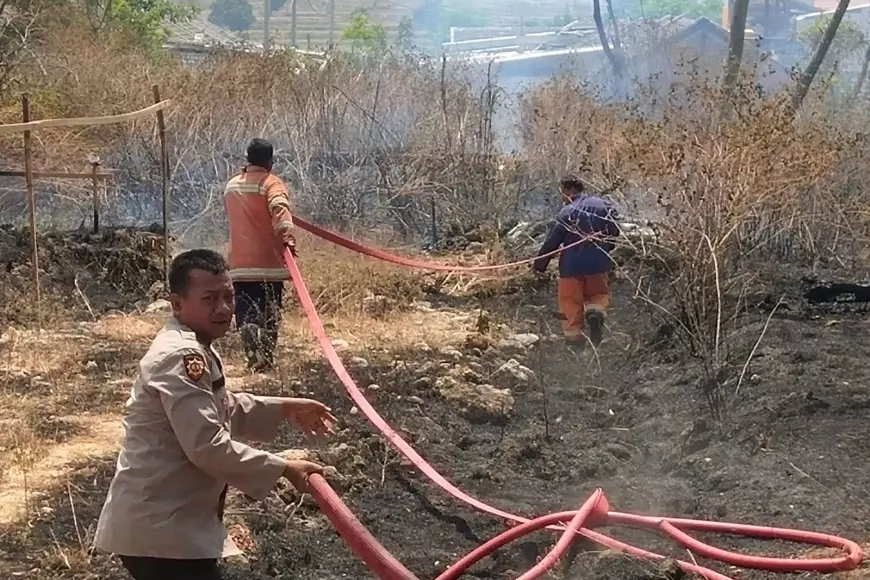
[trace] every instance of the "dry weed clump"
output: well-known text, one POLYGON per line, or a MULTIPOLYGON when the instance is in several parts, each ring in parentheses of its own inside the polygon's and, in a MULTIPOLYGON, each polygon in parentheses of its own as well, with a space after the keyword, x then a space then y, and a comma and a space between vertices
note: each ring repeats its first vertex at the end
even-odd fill
POLYGON ((526 102, 525 130, 526 152, 539 172, 550 173, 562 168, 578 168, 596 184, 613 195, 637 217, 654 218, 659 240, 642 251, 655 268, 635 278, 638 293, 704 364, 702 387, 714 416, 719 417, 726 411, 722 391, 732 354, 729 338, 743 321, 748 296, 764 289, 765 264, 773 260, 797 262, 811 268, 823 261, 854 252, 855 245, 835 244, 838 238, 866 230, 867 217, 848 213, 843 196, 854 204, 855 194, 833 186, 835 170, 857 153, 855 140, 815 117, 792 120, 778 99, 743 94, 744 113, 732 122, 718 123, 722 99, 715 96, 718 89, 703 79, 688 79, 687 84, 699 98, 687 99, 683 89, 643 111, 631 107, 598 105, 572 79, 560 78, 536 90, 526 102))
POLYGON ((0 273, 0 322, 26 324, 40 319, 56 322, 69 316, 91 320, 111 309, 128 310, 134 306, 143 307, 160 296, 162 289, 163 270, 162 266, 163 246, 162 234, 133 228, 111 228, 94 235, 82 230, 69 232, 47 231, 38 235, 40 280, 42 299, 38 302, 33 288, 29 229, 0 226, 0 247, 5 267, 0 273))

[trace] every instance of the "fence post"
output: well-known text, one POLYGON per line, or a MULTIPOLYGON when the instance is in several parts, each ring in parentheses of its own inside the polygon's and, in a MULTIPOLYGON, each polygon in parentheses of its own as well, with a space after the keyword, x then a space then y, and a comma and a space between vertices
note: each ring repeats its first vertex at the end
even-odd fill
POLYGON ((93 233, 96 235, 99 231, 100 220, 99 215, 99 187, 98 170, 100 163, 99 158, 92 158, 91 162, 92 170, 92 192, 93 214, 93 233))
MULTIPOLYGON (((168 220, 169 204, 169 193, 170 181, 168 151, 166 142, 165 127, 165 121, 163 112, 161 109, 157 114, 158 131, 160 143, 161 153, 162 195, 162 200, 163 204, 162 211, 163 227, 164 249, 163 261, 164 275, 164 292, 169 293, 169 257, 170 253, 169 242, 168 220)), ((155 104, 161 102, 158 84, 154 84, 152 88, 155 104)))
MULTIPOLYGON (((26 188, 28 200, 30 232, 31 236, 32 252, 31 260, 32 264, 33 281, 36 300, 39 330, 42 330, 41 294, 39 276, 38 243, 35 212, 36 212, 33 179, 32 156, 31 131, 25 130, 23 135, 24 147, 26 188)), ((29 94, 23 94, 22 99, 22 118, 25 123, 30 122, 29 94)))
POLYGON ((434 196, 430 197, 431 215, 431 243, 434 250, 437 243, 437 227, 436 208, 436 204, 434 196))

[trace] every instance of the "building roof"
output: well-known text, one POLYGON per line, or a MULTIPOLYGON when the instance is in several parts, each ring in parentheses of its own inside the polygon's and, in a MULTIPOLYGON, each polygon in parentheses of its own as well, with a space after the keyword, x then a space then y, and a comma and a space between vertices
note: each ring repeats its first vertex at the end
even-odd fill
POLYGON ((237 45, 244 42, 242 38, 228 30, 210 23, 206 18, 200 15, 187 22, 169 23, 165 24, 168 34, 165 44, 174 45, 200 45, 204 46, 225 45, 237 45))

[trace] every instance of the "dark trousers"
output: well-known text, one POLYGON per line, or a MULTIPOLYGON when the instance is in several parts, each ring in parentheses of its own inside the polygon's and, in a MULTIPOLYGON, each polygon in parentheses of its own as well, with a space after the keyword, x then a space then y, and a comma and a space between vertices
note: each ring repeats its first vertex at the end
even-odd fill
POLYGON ((121 562, 134 580, 222 580, 217 560, 211 559, 189 560, 179 560, 143 557, 120 556, 121 562))
POLYGON ((236 323, 241 332, 243 343, 245 347, 249 366, 265 370, 273 365, 274 351, 277 341, 283 295, 283 282, 234 282, 236 323))

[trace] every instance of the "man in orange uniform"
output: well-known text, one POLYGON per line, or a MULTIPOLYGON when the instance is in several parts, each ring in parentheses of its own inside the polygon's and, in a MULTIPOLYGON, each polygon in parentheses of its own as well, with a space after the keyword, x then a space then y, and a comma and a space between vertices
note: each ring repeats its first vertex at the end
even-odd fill
POLYGON ((229 222, 230 242, 228 257, 236 297, 235 314, 247 355, 249 368, 259 372, 270 370, 274 363, 274 351, 277 343, 284 281, 290 278, 282 256, 286 247, 295 256, 295 241, 287 187, 282 180, 272 173, 274 154, 272 144, 262 139, 253 139, 247 149, 247 164, 241 173, 230 180, 225 188, 225 205, 229 222))
MULTIPOLYGON (((584 183, 572 178, 564 178, 560 184, 564 204, 538 255, 543 256, 563 246, 570 246, 583 239, 587 240, 565 250, 559 254, 559 273, 558 296, 560 309, 565 318, 563 328, 566 341, 577 346, 584 346, 588 331, 588 339, 596 346, 601 343, 604 324, 604 312, 610 301, 609 282, 609 273, 612 268, 610 253, 614 247, 614 240, 619 234, 617 209, 608 201, 594 195, 584 194, 584 183)), ((545 272, 551 257, 540 257, 532 265, 537 272, 545 272)))

